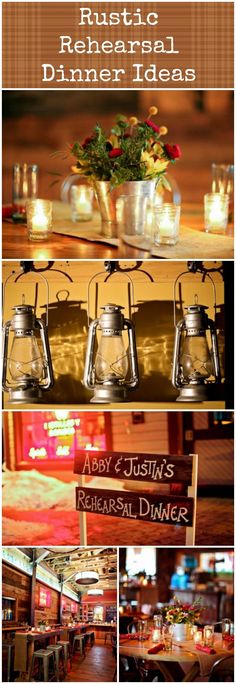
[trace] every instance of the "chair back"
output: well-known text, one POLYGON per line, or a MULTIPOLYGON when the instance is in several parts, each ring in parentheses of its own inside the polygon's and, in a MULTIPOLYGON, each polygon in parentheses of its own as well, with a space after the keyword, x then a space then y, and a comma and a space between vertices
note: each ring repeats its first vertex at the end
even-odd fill
POLYGON ((234 655, 227 655, 229 656, 224 656, 220 658, 216 661, 211 669, 208 681, 211 682, 234 682, 234 655))

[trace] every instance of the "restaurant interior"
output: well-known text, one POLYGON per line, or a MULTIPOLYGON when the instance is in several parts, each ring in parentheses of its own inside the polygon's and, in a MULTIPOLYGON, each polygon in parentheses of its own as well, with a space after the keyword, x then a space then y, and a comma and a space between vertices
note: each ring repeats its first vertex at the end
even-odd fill
POLYGON ((35 548, 23 547, 5 547, 2 551, 2 624, 3 638, 2 649, 3 681, 34 681, 109 682, 116 681, 117 617, 117 550, 113 548, 97 547, 39 547, 35 548))
POLYGON ((120 586, 119 605, 120 659, 120 681, 234 681, 233 668, 234 602, 234 550, 226 548, 194 548, 163 549, 151 547, 120 548, 119 559, 120 586))
MULTIPOLYGON (((55 411, 10 411, 3 413, 4 437, 3 494, 2 498, 3 514, 3 544, 7 546, 29 546, 46 544, 55 545, 79 543, 80 535, 79 515, 75 503, 75 490, 81 476, 74 473, 74 464, 78 453, 81 461, 85 453, 97 460, 102 452, 108 455, 123 453, 163 455, 178 455, 198 454, 197 502, 196 523, 196 543, 202 545, 231 545, 233 541, 233 445, 234 413, 227 411, 200 412, 110 411, 85 412, 59 409, 55 411)), ((89 545, 109 543, 111 538, 114 544, 181 545, 185 544, 185 528, 178 525, 167 525, 89 512, 85 514, 87 519, 87 539, 89 545)), ((161 487, 172 494, 181 494, 181 483, 160 485, 156 482, 140 482, 137 478, 128 481, 111 477, 101 478, 96 469, 91 474, 84 475, 86 486, 119 490, 122 495, 129 491, 136 493, 158 493, 161 487)))

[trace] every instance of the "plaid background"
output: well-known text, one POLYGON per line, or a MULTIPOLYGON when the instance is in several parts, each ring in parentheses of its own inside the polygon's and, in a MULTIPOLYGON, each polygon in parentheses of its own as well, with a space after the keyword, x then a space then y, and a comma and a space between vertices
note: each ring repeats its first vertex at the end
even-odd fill
POLYGON ((233 88, 233 2, 167 2, 163 3, 149 2, 92 2, 66 2, 3 2, 3 88, 102 88, 161 88, 233 88), (59 35, 69 35, 75 40, 83 40, 89 35, 100 43, 105 40, 164 40, 165 36, 174 35, 176 48, 180 54, 172 55, 150 53, 143 55, 139 53, 130 55, 118 54, 97 55, 75 54, 59 54, 59 35), (145 26, 137 27, 111 26, 78 26, 80 14, 78 9, 83 6, 90 7, 94 11, 102 12, 121 11, 126 6, 128 11, 134 11, 140 6, 144 19, 149 11, 159 12, 159 25, 155 27, 145 26), (54 81, 42 82, 42 63, 50 63, 57 69, 61 63, 67 68, 96 68, 98 72, 102 69, 125 68, 126 72, 119 83, 110 82, 58 82, 54 81), (189 82, 180 81, 136 82, 131 81, 134 75, 132 68, 133 63, 142 63, 147 69, 150 64, 156 64, 157 69, 194 68, 198 74, 196 80, 189 82))

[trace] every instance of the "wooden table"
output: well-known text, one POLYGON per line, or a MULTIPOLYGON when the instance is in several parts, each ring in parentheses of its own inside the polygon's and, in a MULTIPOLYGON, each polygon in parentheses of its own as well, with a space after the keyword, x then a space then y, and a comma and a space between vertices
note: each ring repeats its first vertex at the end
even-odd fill
MULTIPOLYGON (((172 652, 161 651, 155 655, 147 653, 154 645, 150 639, 143 642, 129 640, 120 642, 119 647, 119 652, 120 656, 128 657, 156 664, 158 669, 165 675, 165 681, 176 681, 174 671, 174 664, 177 664, 179 674, 179 666, 184 663, 189 665, 187 672, 183 672, 183 677, 181 681, 188 682, 193 682, 198 675, 199 677, 200 669, 197 651, 194 652, 194 643, 190 641, 178 645, 177 642, 173 642, 172 652), (172 666, 168 667, 171 662, 172 666)), ((228 655, 233 655, 233 649, 222 648, 222 639, 220 633, 215 636, 214 648, 219 658, 228 655)))
MULTIPOLYGON (((43 260, 64 259, 112 259, 123 258, 142 259, 151 258, 150 250, 137 248, 129 245, 120 240, 118 248, 111 246, 61 234, 53 233, 49 240, 36 243, 28 241, 26 225, 14 223, 11 219, 3 221, 2 230, 2 258, 43 260)), ((181 258, 186 259, 207 258, 226 259, 233 258, 233 229, 231 225, 227 228, 227 237, 214 235, 210 237, 203 232, 203 205, 187 204, 182 207, 182 216, 183 232, 187 226, 186 237, 181 244, 176 246, 177 252, 174 247, 167 249, 160 248, 157 258, 181 258), (195 241, 194 246, 191 245, 191 232, 191 228, 195 241), (211 247, 210 253, 207 249, 210 243, 211 247), (212 252, 212 243, 214 247, 212 252)), ((70 220, 70 206, 61 202, 54 202, 55 229, 57 225, 61 228, 70 229, 76 227, 70 220)), ((89 224, 77 224, 79 232, 81 228, 86 229, 86 225, 97 229, 100 223, 99 215, 95 212, 93 222, 89 224)))

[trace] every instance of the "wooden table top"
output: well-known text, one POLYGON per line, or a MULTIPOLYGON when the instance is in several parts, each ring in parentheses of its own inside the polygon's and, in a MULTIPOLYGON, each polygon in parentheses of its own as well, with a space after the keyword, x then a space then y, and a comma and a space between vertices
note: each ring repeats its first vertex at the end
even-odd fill
MULTIPOLYGON (((3 220, 2 231, 2 258, 43 260, 64 259, 115 259, 120 258, 145 259, 150 258, 150 251, 126 244, 121 239, 117 248, 106 244, 92 242, 79 238, 66 235, 53 233, 50 239, 37 243, 28 240, 26 226, 25 224, 13 223, 11 219, 3 220)), ((233 227, 229 224, 226 236, 206 235, 203 229, 203 205, 187 204, 182 206, 182 230, 186 229, 186 237, 177 246, 176 256, 174 247, 170 247, 170 254, 167 249, 160 248, 160 253, 155 251, 155 257, 160 258, 213 258, 224 259, 233 257, 233 227), (191 254, 191 232, 192 228, 194 242, 193 247, 193 254, 191 254)), ((59 202, 54 202, 55 227, 64 225, 65 229, 74 230, 75 225, 70 220, 70 210, 69 205, 59 202)), ((93 221, 89 226, 96 228, 99 224, 98 214, 95 213, 93 221)), ((78 231, 86 228, 86 224, 78 224, 78 231)))
MULTIPOLYGON (((148 640, 143 642, 128 640, 120 641, 119 646, 119 653, 121 655, 153 661, 186 662, 193 663, 198 661, 199 654, 203 653, 195 650, 195 646, 192 640, 187 641, 179 644, 175 641, 173 642, 172 651, 161 651, 156 654, 148 654, 148 650, 155 645, 149 638, 148 640)), ((233 655, 234 651, 233 649, 225 648, 222 647, 222 639, 221 634, 215 634, 214 648, 218 656, 233 655)))

